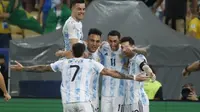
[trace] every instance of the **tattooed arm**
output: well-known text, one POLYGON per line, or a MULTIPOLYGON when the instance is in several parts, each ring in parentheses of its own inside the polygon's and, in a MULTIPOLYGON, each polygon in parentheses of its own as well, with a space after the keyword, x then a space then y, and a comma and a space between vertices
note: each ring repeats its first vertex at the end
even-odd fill
POLYGON ((135 75, 129 75, 122 73, 121 73, 117 71, 105 68, 101 71, 102 76, 103 75, 110 76, 114 78, 123 79, 134 80, 139 81, 143 81, 148 79, 149 77, 149 76, 135 75))
POLYGON ((31 72, 53 72, 53 71, 50 65, 38 65, 34 66, 27 66, 23 67, 22 71, 31 72))
POLYGON ((24 66, 18 62, 16 61, 15 60, 16 65, 12 65, 10 66, 11 70, 15 71, 19 71, 34 72, 53 72, 53 71, 50 65, 43 65, 29 66, 24 66))

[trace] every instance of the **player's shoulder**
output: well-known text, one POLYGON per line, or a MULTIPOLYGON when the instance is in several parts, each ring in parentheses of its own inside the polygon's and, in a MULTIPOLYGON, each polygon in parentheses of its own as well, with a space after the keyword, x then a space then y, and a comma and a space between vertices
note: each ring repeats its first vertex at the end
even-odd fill
POLYGON ((146 59, 146 57, 142 54, 136 54, 136 59, 146 59))
POLYGON ((106 52, 110 51, 110 46, 108 42, 103 42, 103 43, 100 48, 99 50, 102 52, 106 52))
POLYGON ((69 26, 67 27, 75 25, 76 21, 71 17, 69 17, 66 21, 64 25, 64 27, 69 26))

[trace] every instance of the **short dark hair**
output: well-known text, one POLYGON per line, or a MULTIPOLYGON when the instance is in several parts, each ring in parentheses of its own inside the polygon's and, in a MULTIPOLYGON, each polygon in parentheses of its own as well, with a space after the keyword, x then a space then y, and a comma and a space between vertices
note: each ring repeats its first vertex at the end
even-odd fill
POLYGON ((77 58, 82 56, 85 50, 85 45, 81 43, 77 43, 72 46, 72 50, 74 57, 78 57, 77 58))
POLYGON ((115 30, 111 30, 108 34, 108 36, 118 36, 119 40, 121 36, 121 35, 119 31, 115 30))
POLYGON ((125 37, 123 37, 120 41, 120 43, 127 42, 129 42, 130 45, 135 45, 135 41, 129 36, 125 37))
POLYGON ((99 29, 95 28, 91 28, 88 33, 88 36, 92 34, 99 35, 101 38, 102 33, 99 29))
POLYGON ((75 5, 78 3, 85 3, 84 0, 71 0, 70 9, 75 5))
POLYGON ((2 54, 0 54, 0 59, 5 59, 5 56, 2 54))

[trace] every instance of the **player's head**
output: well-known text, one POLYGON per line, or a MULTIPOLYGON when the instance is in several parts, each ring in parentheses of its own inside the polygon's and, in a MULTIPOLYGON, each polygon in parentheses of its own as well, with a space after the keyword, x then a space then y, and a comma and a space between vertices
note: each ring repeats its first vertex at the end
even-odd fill
POLYGON ((83 19, 84 18, 85 10, 85 4, 84 0, 72 0, 71 3, 72 16, 74 17, 79 21, 83 19))
POLYGON ((134 53, 129 51, 131 50, 127 50, 131 48, 129 47, 134 47, 135 43, 133 39, 131 37, 127 36, 128 37, 123 37, 120 41, 122 50, 124 54, 128 57, 131 57, 133 54, 134 53))
POLYGON ((81 43, 77 43, 73 45, 72 48, 72 52, 74 56, 74 57, 78 58, 83 56, 85 49, 85 45, 81 43))
POLYGON ((88 49, 91 53, 93 53, 97 50, 101 43, 101 38, 102 32, 99 30, 95 28, 91 28, 88 33, 87 45, 88 49))
POLYGON ((121 34, 116 30, 113 30, 108 33, 108 38, 107 39, 109 40, 107 40, 112 50, 114 51, 118 50, 120 41, 121 34))
POLYGON ((2 54, 0 54, 0 64, 4 64, 5 62, 5 56, 2 54))

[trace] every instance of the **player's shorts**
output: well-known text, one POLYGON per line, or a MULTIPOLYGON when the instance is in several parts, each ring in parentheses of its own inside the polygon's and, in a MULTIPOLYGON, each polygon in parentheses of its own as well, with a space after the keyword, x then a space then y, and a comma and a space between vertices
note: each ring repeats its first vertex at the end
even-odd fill
POLYGON ((108 97, 102 96, 101 101, 101 112, 121 112, 122 107, 124 103, 124 97, 108 97))
POLYGON ((97 99, 91 102, 94 109, 94 112, 99 112, 99 108, 100 110, 99 105, 99 99, 97 99))
POLYGON ((95 112, 93 107, 91 103, 89 102, 85 102, 81 103, 75 103, 63 104, 63 112, 95 112))
POLYGON ((122 111, 120 112, 149 112, 149 105, 144 105, 140 102, 132 104, 127 104, 122 107, 122 111))

